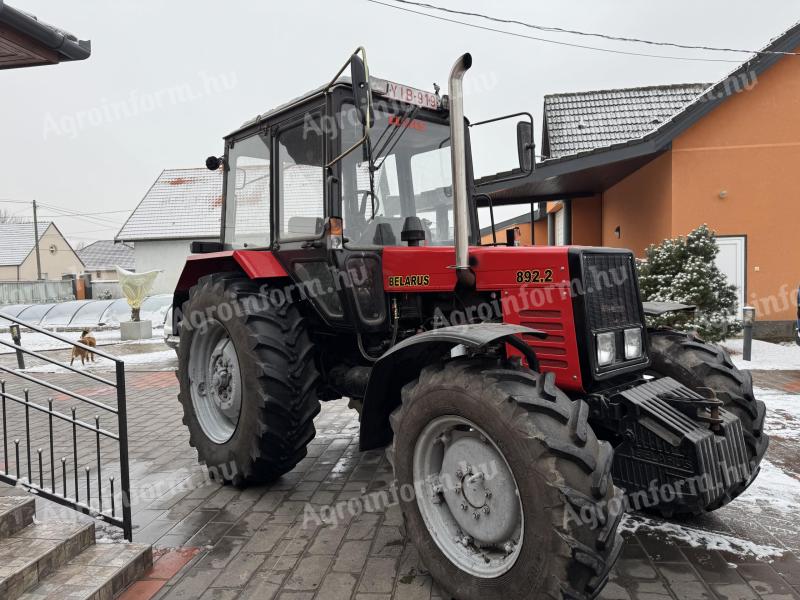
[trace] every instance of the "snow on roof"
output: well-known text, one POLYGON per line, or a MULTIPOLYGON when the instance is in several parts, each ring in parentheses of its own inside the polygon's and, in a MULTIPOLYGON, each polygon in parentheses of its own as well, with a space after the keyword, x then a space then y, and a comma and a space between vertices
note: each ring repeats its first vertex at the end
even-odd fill
POLYGON ((546 95, 544 102, 546 137, 545 143, 549 158, 556 158, 639 138, 669 121, 707 89, 710 84, 704 83, 683 84, 604 90, 546 95))
MULTIPOLYGON (((34 223, 0 223, 0 266, 20 266, 35 247, 34 228, 34 223)), ((49 222, 39 222, 38 229, 40 243, 51 223, 49 222)))
POLYGON ((184 239, 213 238, 219 236, 221 215, 223 170, 211 171, 205 168, 191 168, 189 169, 168 169, 163 171, 115 237, 116 241, 134 241, 160 239, 184 239))
MULTIPOLYGON (((143 241, 147 240, 220 238, 223 177, 221 170, 198 169, 169 169, 162 173, 116 236, 117 241, 143 241)), ((268 167, 255 164, 238 167, 235 185, 237 202, 236 227, 238 234, 251 235, 266 233, 269 229, 269 212, 270 176, 268 167)), ((290 216, 322 216, 322 168, 298 163, 284 168, 281 187, 285 198, 293 207, 291 214, 284 215, 282 226, 286 232, 290 216)))

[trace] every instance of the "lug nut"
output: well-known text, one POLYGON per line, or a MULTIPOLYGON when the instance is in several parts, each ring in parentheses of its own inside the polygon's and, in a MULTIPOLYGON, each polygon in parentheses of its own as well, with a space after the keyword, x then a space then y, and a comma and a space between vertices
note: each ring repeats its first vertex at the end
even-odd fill
POLYGON ((484 505, 486 506, 483 506, 483 512, 488 515, 490 513, 490 509, 488 505, 484 505))
POLYGON ((492 497, 492 492, 488 490, 486 490, 485 495, 486 499, 491 499, 492 497))
POLYGON ((480 518, 480 513, 476 511, 476 512, 473 513, 473 517, 475 520, 479 520, 480 518))
POLYGON ((462 488, 461 484, 457 484, 454 486, 454 490, 456 494, 461 494, 462 490, 462 488))
POLYGON ((460 506, 462 510, 466 511, 467 510, 467 506, 466 503, 462 503, 460 506))

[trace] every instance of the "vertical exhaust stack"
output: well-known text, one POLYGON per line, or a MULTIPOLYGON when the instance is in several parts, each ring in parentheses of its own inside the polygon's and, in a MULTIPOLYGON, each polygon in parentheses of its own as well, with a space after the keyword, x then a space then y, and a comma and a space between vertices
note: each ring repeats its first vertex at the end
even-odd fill
POLYGON ((469 203, 467 184, 465 125, 463 102, 463 77, 472 64, 472 56, 467 52, 457 60, 451 69, 448 86, 450 121, 451 155, 452 179, 454 203, 454 231, 456 258, 457 287, 469 289, 474 288, 475 276, 469 265, 469 203))

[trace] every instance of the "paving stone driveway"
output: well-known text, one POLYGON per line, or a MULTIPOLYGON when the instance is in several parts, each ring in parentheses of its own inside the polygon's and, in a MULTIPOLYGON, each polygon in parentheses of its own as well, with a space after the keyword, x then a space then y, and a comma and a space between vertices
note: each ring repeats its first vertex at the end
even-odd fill
MULTIPOLYGON (((155 544, 159 548, 184 548, 189 561, 172 579, 144 587, 131 598, 197 599, 338 599, 438 598, 443 596, 419 563, 415 550, 400 534, 401 517, 397 506, 375 506, 334 526, 303 523, 305 506, 320 507, 386 488, 391 479, 391 469, 381 451, 360 453, 357 448, 358 418, 342 401, 325 403, 316 423, 318 433, 306 457, 295 470, 272 485, 242 490, 216 485, 197 467, 176 399, 176 380, 173 372, 135 372, 128 379, 129 428, 134 494, 135 541, 155 544)), ((628 534, 623 554, 602 597, 610 599, 800 599, 800 525, 785 522, 779 527, 744 522, 752 520, 733 504, 705 520, 713 529, 785 549, 783 556, 764 559, 698 547, 641 530, 628 534)), ((64 386, 88 392, 94 387, 74 375, 54 374, 46 376, 64 386)))

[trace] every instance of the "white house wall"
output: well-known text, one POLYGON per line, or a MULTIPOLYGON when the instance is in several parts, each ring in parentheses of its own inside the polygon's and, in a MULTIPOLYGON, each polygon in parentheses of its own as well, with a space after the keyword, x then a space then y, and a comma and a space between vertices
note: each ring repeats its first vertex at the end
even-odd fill
POLYGON ((163 240, 161 241, 136 241, 134 247, 135 263, 137 272, 144 272, 154 270, 162 271, 156 279, 152 294, 173 293, 189 253, 190 240, 163 240))

